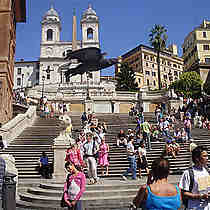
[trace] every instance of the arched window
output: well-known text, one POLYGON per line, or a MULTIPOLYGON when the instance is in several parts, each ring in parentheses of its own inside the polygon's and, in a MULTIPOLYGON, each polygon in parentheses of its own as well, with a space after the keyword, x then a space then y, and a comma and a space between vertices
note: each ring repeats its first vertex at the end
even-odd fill
POLYGON ((87 31, 87 38, 89 39, 93 39, 93 29, 92 28, 88 28, 87 31))
POLYGON ((53 30, 52 29, 48 29, 47 32, 47 41, 52 41, 53 39, 53 30))

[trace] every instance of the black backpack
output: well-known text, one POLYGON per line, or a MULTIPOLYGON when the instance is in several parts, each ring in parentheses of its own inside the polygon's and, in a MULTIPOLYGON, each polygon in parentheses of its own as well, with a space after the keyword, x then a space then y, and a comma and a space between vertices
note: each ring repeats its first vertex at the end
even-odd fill
MULTIPOLYGON (((194 173, 192 168, 189 168, 188 170, 190 178, 190 182, 189 191, 187 192, 191 192, 193 188, 194 180, 194 173)), ((189 201, 188 197, 184 196, 183 195, 182 201, 183 199, 183 204, 185 207, 186 210, 188 207, 188 199, 189 201)))

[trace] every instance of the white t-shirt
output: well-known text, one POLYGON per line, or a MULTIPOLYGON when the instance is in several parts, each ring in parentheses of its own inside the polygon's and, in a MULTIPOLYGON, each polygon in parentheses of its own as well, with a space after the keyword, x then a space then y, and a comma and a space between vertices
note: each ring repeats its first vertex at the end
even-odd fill
POLYGON ((134 157, 135 154, 133 153, 135 153, 134 146, 130 141, 127 145, 127 149, 128 157, 134 157))
POLYGON ((169 126, 170 124, 167 120, 163 122, 164 131, 165 130, 169 130, 169 126))
POLYGON ((146 149, 141 147, 140 148, 139 146, 138 151, 141 155, 141 156, 145 156, 146 158, 146 149))
MULTIPOLYGON (((193 166, 194 180, 193 186, 192 193, 198 194, 201 193, 205 193, 210 192, 210 177, 208 172, 205 168, 201 169, 201 170, 194 167, 193 166)), ((210 210, 210 201, 209 203, 206 201, 201 201, 197 199, 191 200, 189 198, 188 203, 188 209, 205 210, 210 210)), ((189 191, 190 181, 189 171, 187 169, 183 174, 181 178, 179 183, 179 187, 184 190, 189 191)))

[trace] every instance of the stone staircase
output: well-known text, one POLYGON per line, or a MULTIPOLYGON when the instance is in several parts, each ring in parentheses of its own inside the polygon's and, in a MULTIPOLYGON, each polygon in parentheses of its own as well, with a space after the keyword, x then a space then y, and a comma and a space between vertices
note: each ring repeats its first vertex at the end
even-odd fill
MULTIPOLYGON (((106 114, 102 115, 98 115, 99 122, 106 122, 108 128, 108 132, 105 139, 110 146, 110 158, 109 177, 102 177, 100 168, 98 169, 98 173, 101 178, 101 183, 91 186, 86 186, 86 191, 82 199, 84 205, 84 209, 89 210, 98 210, 102 208, 105 210, 118 209, 128 209, 128 204, 136 194, 139 185, 146 182, 146 175, 142 180, 134 181, 130 180, 126 182, 121 179, 120 175, 128 168, 128 164, 125 149, 116 147, 116 136, 121 128, 126 129, 135 127, 135 121, 126 115, 121 115, 117 114, 111 115, 106 114)), ((27 209, 59 209, 63 187, 63 183, 57 183, 53 180, 41 180, 34 184, 28 184, 26 188, 23 184, 19 191, 20 199, 17 203, 18 206, 27 209)), ((178 174, 189 166, 189 158, 190 154, 188 150, 189 144, 182 145, 180 153, 176 159, 169 157, 171 168, 171 174, 178 174)), ((209 131, 195 128, 193 131, 193 137, 197 144, 205 145, 209 148, 210 147, 209 138, 209 131)), ((152 161, 162 153, 164 142, 152 142, 152 150, 147 153, 149 165, 150 166, 152 161)), ((80 116, 72 116, 72 123, 76 132, 80 129, 80 116)), ((45 121, 43 119, 37 119, 39 121, 43 120, 39 125, 44 130, 43 126, 48 128, 45 134, 51 133, 51 128, 47 123, 52 121, 45 121)), ((153 113, 149 113, 144 117, 153 122, 154 118, 153 113)), ((49 147, 48 154, 51 154, 51 147, 49 147)), ((40 136, 34 131, 33 135, 38 135, 37 138, 40 136)), ((43 134, 41 128, 39 135, 43 134)), ((54 126, 59 130, 60 126, 54 126)), ((19 156, 24 160, 24 156, 19 156)), ((27 132, 24 131, 25 135, 27 136, 27 132)), ((48 139, 49 143, 51 141, 49 137, 48 139)), ((75 136, 79 134, 75 132, 75 136)), ((179 180, 173 181, 171 182, 176 182, 179 180)), ((22 170, 20 166, 20 170, 22 170)))
POLYGON ((52 147, 53 143, 53 139, 59 135, 59 133, 63 128, 63 126, 59 120, 55 119, 48 119, 37 117, 37 118, 32 126, 27 128, 10 144, 6 150, 0 152, 0 154, 4 153, 13 155, 15 157, 16 165, 18 171, 18 175, 19 179, 24 178, 30 179, 35 178, 40 178, 40 176, 36 170, 35 170, 42 152, 45 151, 49 158, 49 162, 53 163, 53 152, 52 147))

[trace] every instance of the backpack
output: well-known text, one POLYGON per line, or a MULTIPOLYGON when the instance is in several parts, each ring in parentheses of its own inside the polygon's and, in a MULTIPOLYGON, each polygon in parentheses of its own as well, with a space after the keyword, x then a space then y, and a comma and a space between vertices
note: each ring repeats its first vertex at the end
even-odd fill
MULTIPOLYGON (((64 192, 63 193, 60 204, 61 207, 68 207, 68 204, 65 202, 64 198, 64 194, 66 191, 64 192)), ((67 176, 66 183, 67 181, 67 192, 68 190, 70 185, 69 180, 69 179, 71 175, 72 174, 68 174, 67 176)))
MULTIPOLYGON (((189 191, 187 192, 191 192, 193 188, 194 180, 194 173, 192 168, 189 168, 188 170, 190 178, 190 182, 189 191)), ((183 198, 183 204, 185 207, 186 210, 188 207, 188 201, 189 199, 185 196, 183 196, 182 200, 183 198)))

